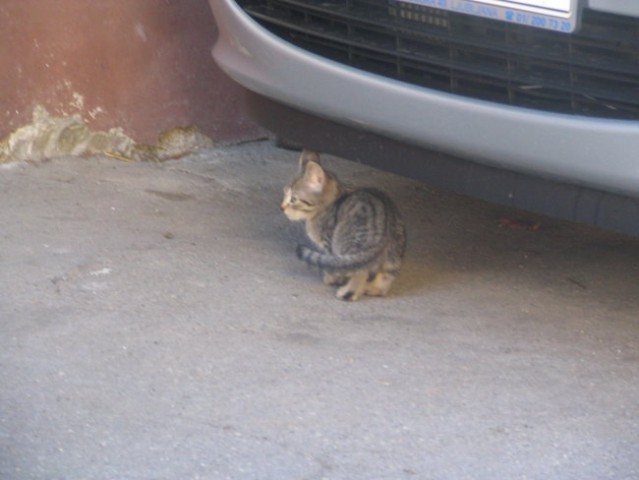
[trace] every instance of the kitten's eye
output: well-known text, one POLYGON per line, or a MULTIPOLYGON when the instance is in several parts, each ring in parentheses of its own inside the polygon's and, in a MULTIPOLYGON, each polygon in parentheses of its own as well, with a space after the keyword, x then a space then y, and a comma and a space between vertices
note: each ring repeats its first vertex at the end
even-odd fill
POLYGON ((299 198, 295 196, 291 196, 290 200, 292 204, 293 203, 298 203, 298 202, 307 206, 311 206, 313 205, 309 202, 303 199, 299 198))

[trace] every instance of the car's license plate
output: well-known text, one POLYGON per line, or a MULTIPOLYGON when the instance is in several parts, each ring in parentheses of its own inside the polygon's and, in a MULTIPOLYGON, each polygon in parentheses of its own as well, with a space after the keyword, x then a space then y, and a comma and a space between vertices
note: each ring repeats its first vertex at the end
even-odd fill
POLYGON ((578 24, 578 0, 400 0, 400 2, 407 3, 484 17, 546 29, 569 33, 576 29, 578 24))

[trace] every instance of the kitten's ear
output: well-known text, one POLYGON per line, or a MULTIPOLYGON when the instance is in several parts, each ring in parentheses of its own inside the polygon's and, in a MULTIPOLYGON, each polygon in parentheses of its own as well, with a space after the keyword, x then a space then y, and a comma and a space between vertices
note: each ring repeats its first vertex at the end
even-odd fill
POLYGON ((323 169, 317 162, 313 161, 309 161, 305 166, 304 171, 304 179, 306 184, 309 188, 315 192, 320 193, 322 192, 326 183, 326 175, 323 169))
POLYGON ((309 162, 313 162, 319 164, 320 164, 320 158, 319 153, 310 150, 304 149, 300 156, 299 162, 300 170, 303 171, 306 167, 309 162))

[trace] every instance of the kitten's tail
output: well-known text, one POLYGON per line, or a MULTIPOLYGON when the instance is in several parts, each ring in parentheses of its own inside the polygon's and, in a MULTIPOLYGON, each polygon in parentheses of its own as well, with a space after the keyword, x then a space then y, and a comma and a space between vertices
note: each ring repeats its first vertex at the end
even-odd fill
POLYGON ((324 270, 332 271, 347 270, 356 270, 364 268, 370 264, 379 256, 380 252, 376 251, 370 251, 354 254, 336 255, 329 253, 319 252, 303 245, 298 245, 296 252, 299 259, 304 261, 310 265, 316 266, 324 270))

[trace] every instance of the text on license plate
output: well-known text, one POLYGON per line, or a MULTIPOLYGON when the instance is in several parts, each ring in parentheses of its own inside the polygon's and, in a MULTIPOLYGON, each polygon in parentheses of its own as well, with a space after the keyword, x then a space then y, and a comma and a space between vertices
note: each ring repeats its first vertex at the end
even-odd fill
POLYGON ((578 20, 577 11, 577 0, 400 0, 400 2, 447 10, 462 13, 540 28, 569 33, 576 29, 578 20))

